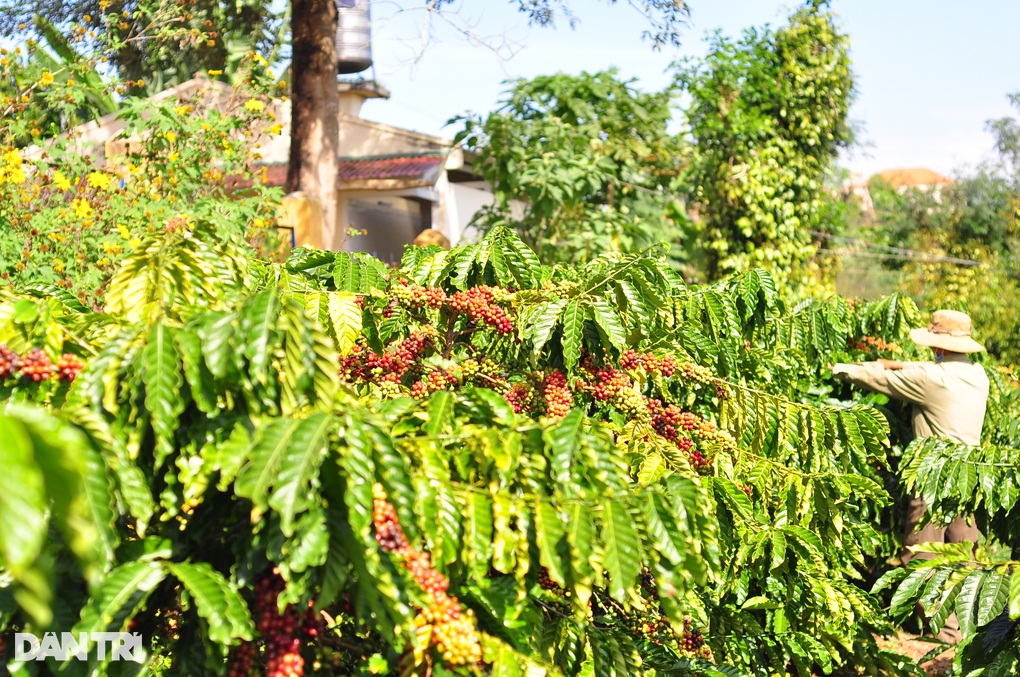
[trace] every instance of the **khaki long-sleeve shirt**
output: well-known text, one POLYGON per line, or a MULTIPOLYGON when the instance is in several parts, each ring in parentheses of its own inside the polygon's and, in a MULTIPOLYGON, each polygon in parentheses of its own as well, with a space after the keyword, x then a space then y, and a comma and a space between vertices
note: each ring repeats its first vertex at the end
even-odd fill
POLYGON ((939 363, 916 362, 907 364, 902 370, 888 370, 876 362, 834 365, 833 373, 858 385, 913 404, 912 426, 915 437, 942 436, 968 445, 979 445, 989 392, 989 380, 982 366, 971 362, 966 355, 948 355, 939 363))

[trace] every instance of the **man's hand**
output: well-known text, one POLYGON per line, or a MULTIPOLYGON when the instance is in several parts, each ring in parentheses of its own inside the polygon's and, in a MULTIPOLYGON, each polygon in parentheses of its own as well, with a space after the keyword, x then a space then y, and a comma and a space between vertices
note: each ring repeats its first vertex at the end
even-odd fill
POLYGON ((905 367, 904 362, 896 360, 890 360, 881 358, 876 361, 883 366, 884 369, 891 370, 899 370, 905 367))

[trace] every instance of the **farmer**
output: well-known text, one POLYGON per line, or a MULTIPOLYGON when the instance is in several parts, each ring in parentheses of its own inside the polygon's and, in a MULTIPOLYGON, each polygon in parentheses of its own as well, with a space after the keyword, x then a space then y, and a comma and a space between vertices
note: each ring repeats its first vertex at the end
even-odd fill
MULTIPOLYGON (((913 404, 912 421, 913 433, 916 438, 940 436, 968 445, 980 445, 990 381, 982 366, 971 362, 968 354, 984 351, 984 347, 971 338, 971 318, 964 313, 950 310, 939 310, 934 313, 930 327, 911 330, 910 337, 916 344, 931 348, 934 354, 934 362, 908 362, 880 359, 873 362, 833 365, 833 375, 863 387, 913 404)), ((927 525, 914 533, 926 509, 923 500, 911 496, 907 513, 904 537, 905 546, 928 542, 978 542, 979 531, 962 516, 957 517, 947 526, 927 525)), ((948 620, 938 639, 950 642, 960 641, 955 616, 948 620)), ((905 549, 900 559, 905 565, 914 555, 905 549)))

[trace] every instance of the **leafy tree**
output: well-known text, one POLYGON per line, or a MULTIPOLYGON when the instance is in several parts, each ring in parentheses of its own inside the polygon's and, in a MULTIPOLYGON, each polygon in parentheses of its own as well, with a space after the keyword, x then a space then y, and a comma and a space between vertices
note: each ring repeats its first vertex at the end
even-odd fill
POLYGON ((28 142, 51 136, 91 107, 88 97, 103 89, 75 71, 59 73, 45 59, 33 59, 33 47, 25 59, 13 58, 0 65, 0 79, 16 88, 10 97, 0 92, 0 104, 5 114, 0 133, 0 278, 20 286, 43 285, 63 289, 82 304, 94 305, 122 258, 133 253, 144 237, 183 215, 210 220, 227 232, 247 236, 250 245, 268 255, 278 240, 273 227, 279 190, 257 185, 243 193, 234 191, 240 181, 253 182, 256 145, 274 132, 264 100, 255 95, 258 87, 237 87, 229 105, 210 111, 200 93, 193 99, 155 101, 128 96, 118 101, 118 123, 123 127, 107 146, 103 164, 95 162, 95 148, 74 134, 46 139, 45 143, 26 147, 28 142), (61 116, 48 130, 38 116, 40 110, 61 116))
MULTIPOLYGON (((1018 181, 1020 176, 1020 123, 1014 118, 1007 117, 994 120, 989 120, 986 124, 988 130, 993 134, 995 141, 995 147, 1004 163, 1008 168, 1013 181, 1018 181)), ((1020 92, 1009 95, 1010 104, 1020 111, 1020 92)))
POLYGON ((643 94, 611 71, 593 74, 544 76, 515 82, 501 108, 485 117, 455 118, 465 126, 456 138, 479 154, 475 167, 493 188, 497 203, 478 217, 475 225, 484 230, 509 222, 544 261, 588 261, 607 251, 637 252, 658 242, 676 239, 683 213, 671 190, 681 170, 685 149, 682 142, 666 130, 671 116, 671 92, 643 94))
POLYGON ((191 78, 197 72, 233 70, 243 54, 253 51, 267 55, 277 49, 283 17, 275 13, 270 4, 254 0, 223 2, 219 0, 194 0, 176 7, 157 0, 35 0, 31 2, 0 1, 0 35, 46 34, 45 25, 55 25, 72 40, 85 45, 87 52, 101 52, 103 60, 114 68, 119 79, 133 95, 152 94, 191 78))
POLYGON ((864 236, 881 245, 909 250, 912 254, 893 255, 882 263, 885 267, 901 271, 900 288, 911 295, 926 308, 958 308, 971 314, 986 346, 993 356, 1008 363, 1020 361, 1017 318, 1012 314, 1002 312, 1002 299, 1011 297, 1020 290, 1013 268, 1020 252, 1015 190, 1011 181, 992 167, 984 166, 971 173, 957 176, 955 182, 933 191, 913 188, 899 191, 874 178, 869 187, 875 206, 874 220, 864 231, 864 236), (976 261, 978 265, 964 265, 952 260, 976 261))
POLYGON ((704 62, 684 64, 677 79, 693 99, 686 115, 697 153, 690 174, 690 184, 703 226, 702 238, 710 279, 758 265, 773 271, 782 283, 807 283, 819 273, 811 263, 816 250, 807 231, 828 228, 823 219, 829 197, 823 189, 825 175, 840 148, 847 146, 853 138, 846 118, 854 87, 848 52, 848 39, 837 27, 826 2, 814 1, 790 16, 789 24, 779 29, 748 30, 740 41, 717 35, 704 62))
POLYGON ((868 237, 884 244, 898 244, 905 248, 923 251, 932 248, 965 252, 970 248, 984 246, 1010 257, 1018 246, 1014 191, 1009 180, 989 166, 981 166, 971 173, 957 176, 953 183, 941 187, 936 191, 913 188, 897 191, 877 177, 868 184, 875 207, 874 223, 868 237))

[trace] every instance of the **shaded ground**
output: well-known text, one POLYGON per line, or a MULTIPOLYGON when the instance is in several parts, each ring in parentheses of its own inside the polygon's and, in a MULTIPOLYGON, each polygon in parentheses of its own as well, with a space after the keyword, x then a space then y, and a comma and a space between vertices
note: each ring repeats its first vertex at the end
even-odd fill
MULTIPOLYGON (((878 641, 882 647, 894 650, 899 653, 915 660, 919 660, 940 645, 927 638, 922 638, 900 631, 894 638, 878 641)), ((950 674, 954 651, 950 649, 920 665, 930 677, 946 677, 950 674)))

